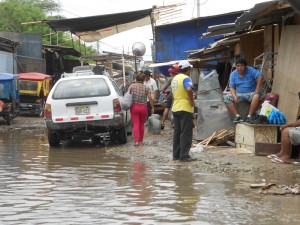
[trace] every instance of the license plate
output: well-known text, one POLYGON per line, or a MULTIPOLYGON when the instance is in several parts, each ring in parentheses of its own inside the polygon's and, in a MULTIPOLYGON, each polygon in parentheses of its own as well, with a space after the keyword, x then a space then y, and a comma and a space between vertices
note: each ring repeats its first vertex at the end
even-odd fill
POLYGON ((76 106, 75 109, 75 115, 86 115, 90 114, 90 106, 76 106))

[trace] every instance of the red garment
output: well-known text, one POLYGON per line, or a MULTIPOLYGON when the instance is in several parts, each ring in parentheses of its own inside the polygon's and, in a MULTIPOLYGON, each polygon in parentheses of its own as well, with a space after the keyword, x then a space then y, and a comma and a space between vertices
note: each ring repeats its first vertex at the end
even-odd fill
POLYGON ((132 124, 133 122, 133 128, 134 142, 143 142, 144 134, 144 123, 147 117, 147 105, 143 104, 141 104, 133 103, 133 104, 130 110, 131 114, 132 124))

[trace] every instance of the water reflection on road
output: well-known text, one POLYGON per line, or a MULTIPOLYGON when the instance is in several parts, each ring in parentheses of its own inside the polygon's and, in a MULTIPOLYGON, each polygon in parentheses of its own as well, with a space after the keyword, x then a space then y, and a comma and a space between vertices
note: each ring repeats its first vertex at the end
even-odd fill
MULTIPOLYGON (((177 165, 160 165, 153 169, 148 165, 138 161, 133 162, 129 159, 120 158, 107 153, 105 148, 83 145, 64 146, 60 148, 49 149, 43 129, 38 132, 31 130, 17 130, 7 134, 0 134, 0 224, 164 224, 288 224, 300 224, 299 196, 260 196, 256 191, 249 189, 249 184, 257 179, 252 176, 233 176, 206 174, 201 173, 197 174, 193 173, 187 168, 183 168, 177 165)), ((117 150, 124 146, 113 146, 117 150)))

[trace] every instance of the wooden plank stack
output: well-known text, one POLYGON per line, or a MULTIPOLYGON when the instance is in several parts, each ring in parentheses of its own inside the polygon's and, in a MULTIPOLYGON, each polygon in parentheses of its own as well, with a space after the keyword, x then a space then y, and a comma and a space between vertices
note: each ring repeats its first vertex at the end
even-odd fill
POLYGON ((203 145, 205 146, 212 145, 214 146, 222 144, 231 139, 234 138, 235 134, 234 130, 233 129, 231 130, 222 129, 219 131, 215 132, 210 136, 204 140, 196 144, 196 146, 199 145, 203 145))

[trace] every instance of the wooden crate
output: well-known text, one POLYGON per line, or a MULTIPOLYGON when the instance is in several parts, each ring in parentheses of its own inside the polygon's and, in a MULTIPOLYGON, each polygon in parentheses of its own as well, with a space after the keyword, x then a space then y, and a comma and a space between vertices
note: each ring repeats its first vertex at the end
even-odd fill
POLYGON ((155 113, 161 114, 164 110, 166 106, 166 103, 164 102, 160 102, 162 103, 154 103, 154 109, 155 113))
POLYGON ((245 148, 252 151, 254 154, 255 150, 255 144, 256 142, 265 143, 277 143, 277 139, 278 125, 274 125, 254 124, 242 123, 238 123, 235 128, 235 139, 236 147, 239 148, 245 148))

